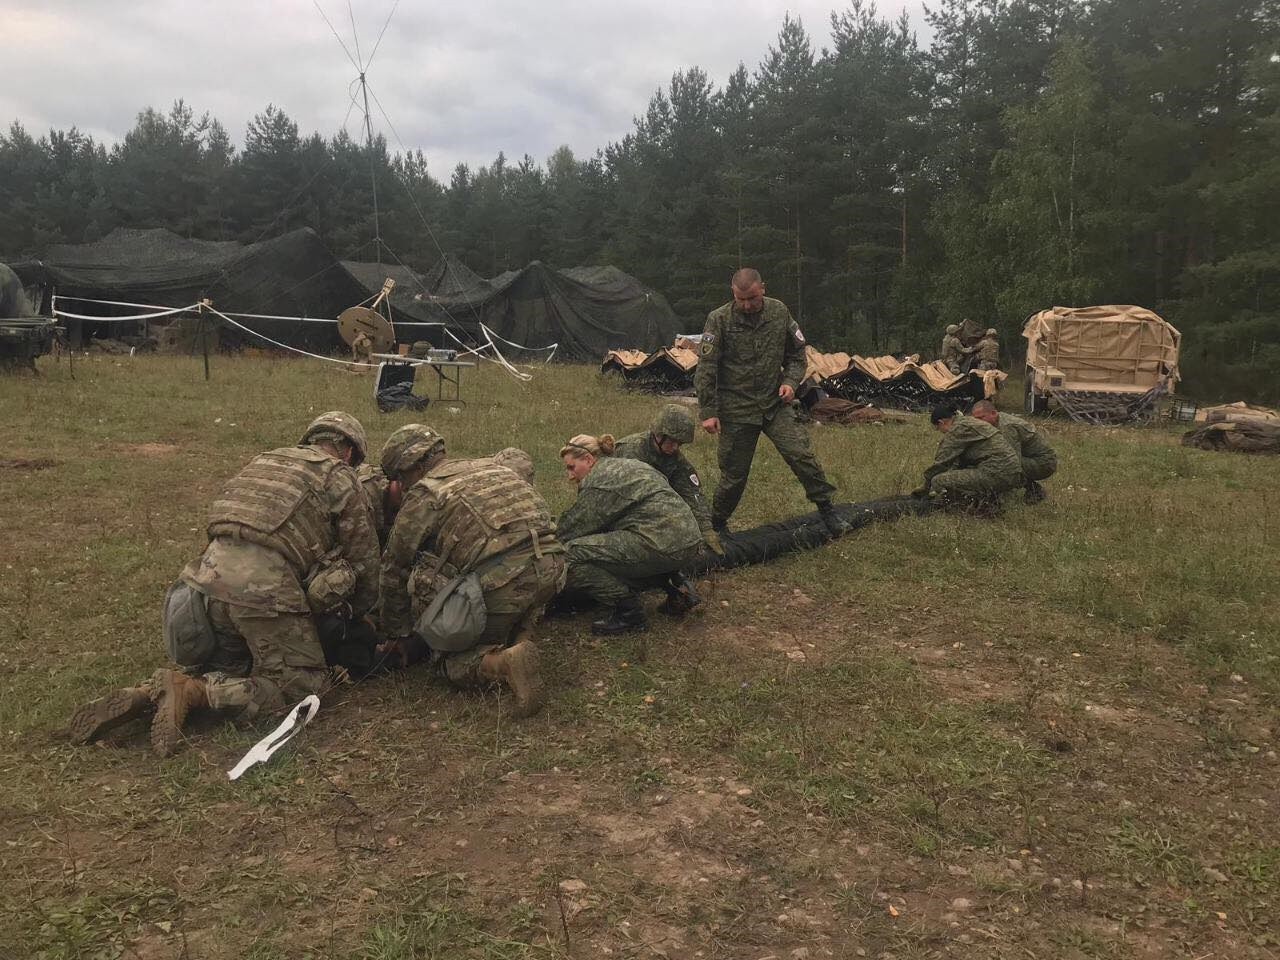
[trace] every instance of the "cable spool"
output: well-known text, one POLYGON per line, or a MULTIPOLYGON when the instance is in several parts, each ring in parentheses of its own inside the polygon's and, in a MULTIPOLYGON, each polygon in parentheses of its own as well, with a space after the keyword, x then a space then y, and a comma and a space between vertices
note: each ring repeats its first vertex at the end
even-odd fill
POLYGON ((395 336, 391 323, 383 316, 375 310, 364 306, 353 306, 343 311, 338 318, 338 331, 345 343, 351 345, 358 332, 364 332, 372 342, 372 353, 386 353, 392 350, 395 344, 395 336))

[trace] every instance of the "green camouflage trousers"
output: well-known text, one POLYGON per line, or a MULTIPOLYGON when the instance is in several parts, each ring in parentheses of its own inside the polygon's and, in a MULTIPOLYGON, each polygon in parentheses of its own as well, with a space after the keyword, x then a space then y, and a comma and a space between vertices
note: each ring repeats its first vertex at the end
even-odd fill
POLYGON ((723 525, 738 506, 746 487, 758 439, 762 432, 766 435, 803 486, 808 499, 816 505, 830 502, 837 490, 828 480, 813 451, 809 436, 798 420, 794 405, 783 405, 773 417, 761 424, 722 422, 717 453, 720 475, 712 506, 713 524, 723 525))
POLYGON ((930 489, 944 499, 960 501, 975 501, 996 498, 1014 488, 1005 476, 996 476, 977 468, 961 468, 940 473, 932 479, 930 489))
POLYGON ((474 648, 439 657, 440 669, 449 682, 461 688, 476 686, 483 682, 479 674, 480 663, 487 653, 497 651, 515 643, 531 634, 546 606, 564 586, 566 573, 565 554, 557 553, 538 558, 529 554, 529 562, 515 578, 501 586, 484 592, 486 612, 486 627, 474 648))
POLYGON ((261 713, 280 710, 310 694, 321 692, 330 674, 312 616, 303 614, 268 613, 210 598, 207 603, 208 615, 216 637, 217 647, 210 662, 190 671, 204 678, 210 708, 235 711, 242 719, 251 719, 261 713))
POLYGON ((642 586, 642 581, 676 571, 692 561, 698 545, 676 553, 662 553, 654 549, 649 542, 633 532, 624 530, 593 534, 577 538, 566 544, 569 562, 565 590, 588 597, 602 604, 614 605, 642 586))
POLYGON ((1027 481, 1040 481, 1048 478, 1056 472, 1057 466, 1057 457, 1052 454, 1037 458, 1021 457, 1020 461, 1023 475, 1027 481))

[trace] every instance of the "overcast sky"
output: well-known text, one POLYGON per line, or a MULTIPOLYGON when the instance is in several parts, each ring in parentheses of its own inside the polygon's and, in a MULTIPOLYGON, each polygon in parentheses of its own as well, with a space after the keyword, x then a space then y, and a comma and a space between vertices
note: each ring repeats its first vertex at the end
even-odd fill
MULTIPOLYGON (((785 13, 800 17, 818 50, 829 43, 829 16, 837 0, 544 0, 540 3, 493 0, 401 0, 368 70, 369 85, 390 119, 371 101, 375 130, 385 133, 392 147, 422 148, 435 176, 445 180, 455 163, 487 164, 501 150, 514 159, 528 153, 541 163, 561 143, 583 156, 626 134, 656 88, 665 86, 674 70, 698 65, 719 85, 741 60, 752 70, 775 40, 785 13)), ((177 98, 220 119, 240 144, 247 120, 273 102, 298 122, 301 132, 332 134, 344 124, 355 134, 363 114, 348 98, 357 72, 311 0, 0 0, 5 33, 4 83, 0 87, 0 121, 20 120, 33 135, 74 126, 109 144, 121 138, 144 106, 166 109, 177 98)), ((317 0, 355 59, 366 60, 395 0, 351 0, 362 53, 357 58, 346 0, 317 0)), ((923 28, 921 0, 881 0, 880 13, 895 17, 905 9, 917 31, 923 28)))

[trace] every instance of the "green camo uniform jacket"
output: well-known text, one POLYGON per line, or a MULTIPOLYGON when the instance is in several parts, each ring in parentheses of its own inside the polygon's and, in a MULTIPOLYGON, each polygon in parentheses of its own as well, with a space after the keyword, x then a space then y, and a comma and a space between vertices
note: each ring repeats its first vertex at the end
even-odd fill
POLYGON ((694 516, 700 530, 704 532, 711 529, 710 510, 702 493, 700 479, 696 470, 684 455, 679 452, 669 456, 662 453, 654 443, 650 431, 628 436, 618 441, 613 456, 641 461, 651 466, 666 478, 670 486, 688 505, 694 516))
POLYGON ((702 420, 717 417, 723 422, 761 424, 774 416, 782 404, 777 392, 784 383, 797 390, 806 373, 805 339, 785 304, 778 300, 766 297, 761 311, 753 316, 736 311, 733 301, 709 313, 700 348, 699 363, 695 372, 695 383, 702 420))

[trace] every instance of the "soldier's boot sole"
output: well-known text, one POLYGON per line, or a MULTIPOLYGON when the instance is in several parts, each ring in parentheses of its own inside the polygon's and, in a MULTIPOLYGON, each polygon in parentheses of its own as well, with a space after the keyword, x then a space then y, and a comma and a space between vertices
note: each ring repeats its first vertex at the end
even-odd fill
POLYGON ((189 712, 195 707, 207 705, 203 683, 174 670, 161 669, 153 677, 156 712, 151 727, 150 736, 153 752, 162 757, 171 756, 177 751, 184 738, 182 730, 189 712))
POLYGON ((68 724, 68 736, 72 743, 87 744, 101 738, 114 729, 149 712, 153 706, 151 698, 146 690, 139 688, 126 688, 117 690, 83 705, 74 712, 68 724))
POLYGON ((527 640, 516 644, 503 652, 503 656, 506 661, 506 681, 515 699, 514 714, 518 717, 528 717, 538 712, 545 704, 545 690, 541 673, 538 654, 533 643, 527 640))

